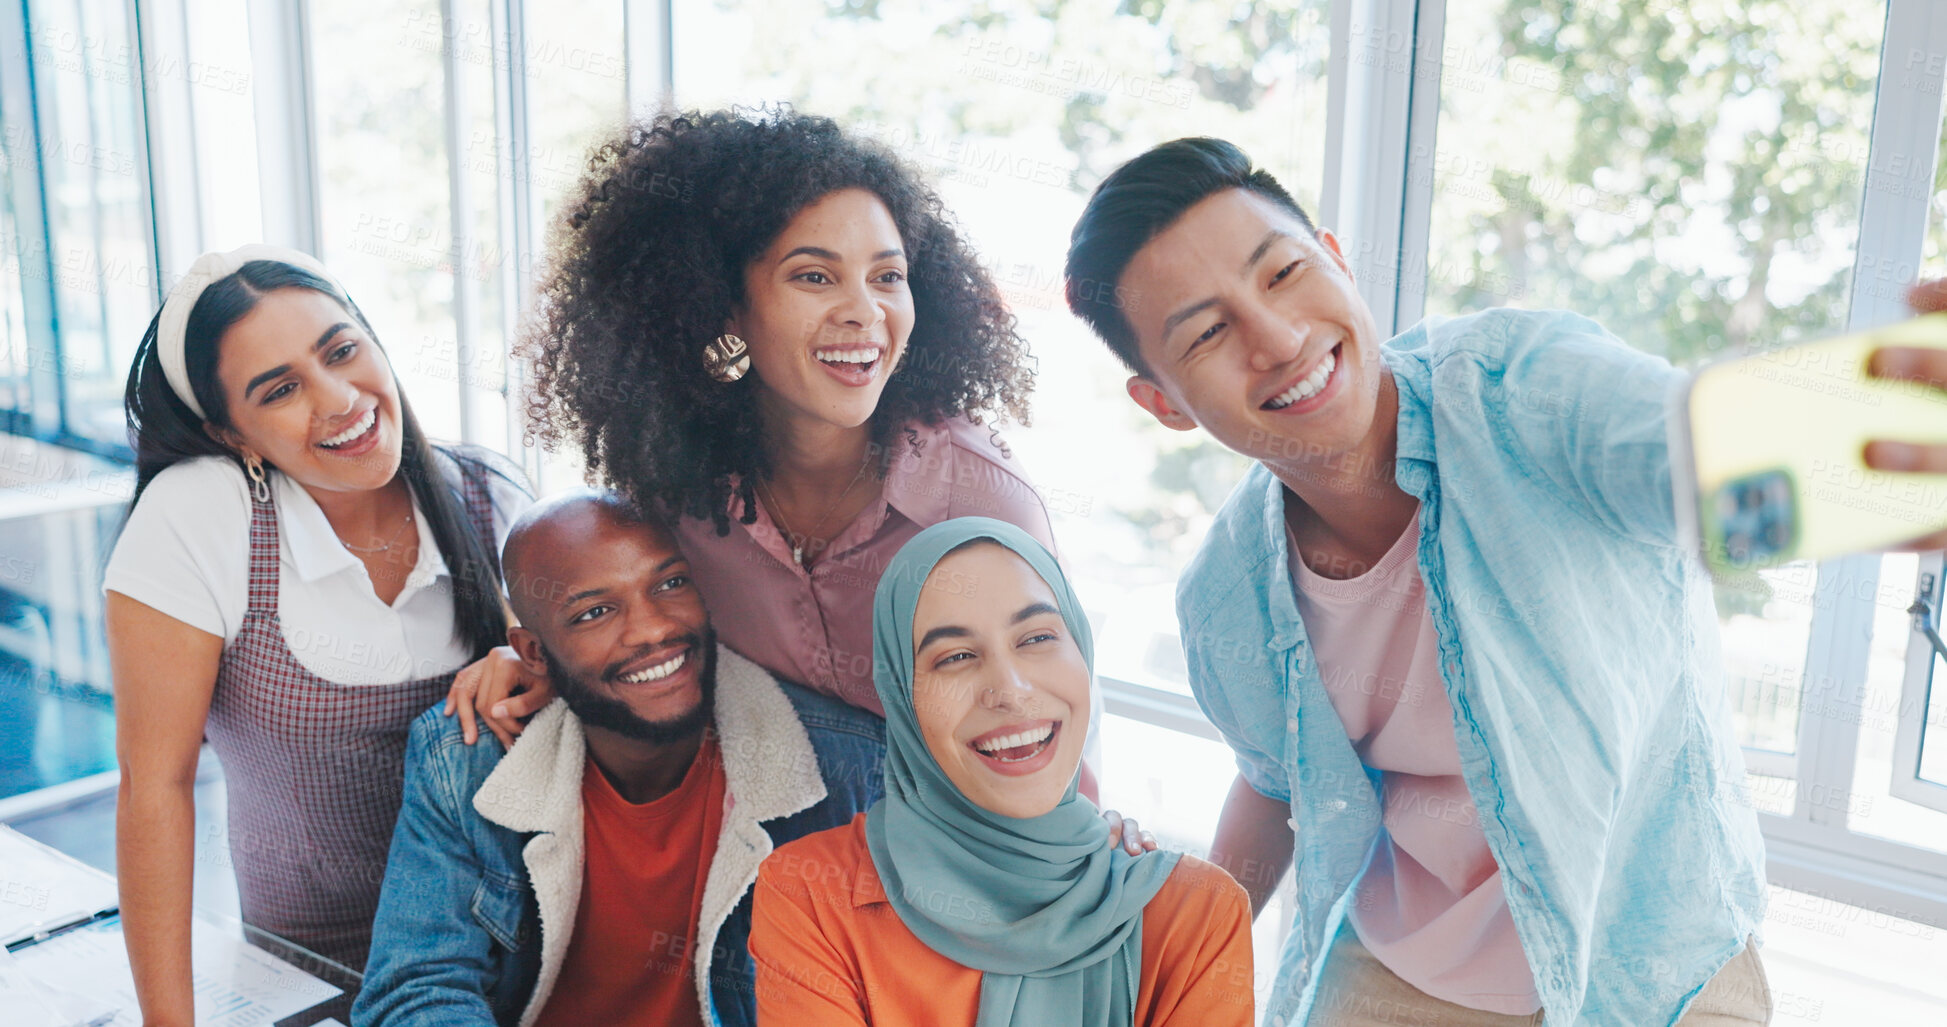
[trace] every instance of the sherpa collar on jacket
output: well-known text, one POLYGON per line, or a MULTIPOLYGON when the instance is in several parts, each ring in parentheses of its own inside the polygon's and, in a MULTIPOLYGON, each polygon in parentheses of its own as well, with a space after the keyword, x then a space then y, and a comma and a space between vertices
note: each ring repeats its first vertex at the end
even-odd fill
MULTIPOLYGON (((708 987, 712 955, 719 929, 756 879, 759 863, 773 850, 772 839, 760 824, 805 810, 823 800, 827 793, 813 748, 791 702, 768 672, 719 644, 713 714, 725 768, 727 788, 722 825, 706 880, 697 933, 695 982, 703 1010, 713 1010, 708 987)), ((542 937, 541 964, 533 995, 519 1020, 521 1027, 530 1027, 546 1003, 562 967, 575 922, 582 885, 584 850, 581 791, 587 749, 581 724, 558 699, 539 712, 475 794, 473 807, 487 820, 510 830, 534 834, 522 852, 539 911, 542 937)))

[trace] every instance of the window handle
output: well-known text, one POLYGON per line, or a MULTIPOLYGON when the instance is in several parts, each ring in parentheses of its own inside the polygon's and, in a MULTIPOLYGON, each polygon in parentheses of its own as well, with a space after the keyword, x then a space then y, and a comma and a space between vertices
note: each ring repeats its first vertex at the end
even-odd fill
POLYGON ((1947 659, 1947 641, 1943 641, 1935 622, 1937 618, 1930 601, 1935 585, 1935 576, 1932 572, 1921 575, 1914 601, 1907 611, 1913 618, 1914 630, 1923 634, 1931 644, 1937 654, 1943 659, 1947 659))

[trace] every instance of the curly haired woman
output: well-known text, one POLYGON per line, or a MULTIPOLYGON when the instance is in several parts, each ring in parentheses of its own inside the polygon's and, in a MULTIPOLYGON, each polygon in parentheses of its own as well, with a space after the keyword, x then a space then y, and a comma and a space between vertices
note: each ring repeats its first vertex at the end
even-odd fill
MULTIPOLYGON (((1053 550, 1049 519, 1040 498, 986 420, 1003 414, 1025 422, 1033 377, 1027 349, 998 291, 930 188, 884 148, 846 133, 830 119, 778 108, 664 115, 635 124, 597 148, 555 238, 527 348, 536 376, 530 414, 544 442, 577 444, 593 473, 637 502, 676 514, 681 542, 728 644, 776 675, 883 715, 871 678, 871 602, 880 574, 903 543, 928 526, 957 516, 984 515, 1015 523, 1053 550)), ((538 708, 544 685, 504 703, 484 692, 479 706, 514 716, 538 708)))

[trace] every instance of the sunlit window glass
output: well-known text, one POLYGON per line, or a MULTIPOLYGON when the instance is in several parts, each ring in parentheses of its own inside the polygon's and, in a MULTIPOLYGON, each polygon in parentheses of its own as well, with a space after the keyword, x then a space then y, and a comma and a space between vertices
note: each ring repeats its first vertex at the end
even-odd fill
POLYGON ((112 0, 32 0, 26 5, 39 134, 37 139, 54 282, 65 431, 111 447, 125 446, 125 425, 119 400, 130 360, 155 306, 157 289, 142 116, 140 64, 125 6, 112 0))
POLYGON ((441 51, 444 37, 439 3, 425 0, 404 3, 375 0, 342 0, 310 7, 314 65, 323 258, 367 316, 426 432, 434 438, 456 439, 460 436, 459 394, 454 372, 452 237, 445 137, 446 103, 441 51))
MULTIPOLYGON (((1425 280, 1428 313, 1454 314, 1494 305, 1567 308, 1589 315, 1630 344, 1688 366, 1724 353, 1770 347, 1845 329, 1884 21, 1883 4, 1759 2, 1735 5, 1507 0, 1499 3, 1448 4, 1428 254, 1416 270, 1425 280)), ((1753 750, 1794 753, 1817 574, 1812 564, 1797 564, 1718 583, 1725 655, 1741 741, 1753 750)), ((1789 774, 1788 760, 1769 765, 1789 774)))
POLYGON ((1064 561, 1097 622, 1101 674, 1188 693, 1173 611, 1173 581, 1223 499, 1249 464, 1200 434, 1165 430, 1127 399, 1123 384, 1129 372, 1065 309, 1061 267, 1070 230, 1094 186, 1116 166, 1156 144, 1188 135, 1214 135, 1234 141, 1314 210, 1322 185, 1329 19, 1328 0, 1282 0, 1239 7, 1225 21, 1192 4, 995 4, 960 9, 909 0, 857 4, 677 0, 673 11, 678 41, 719 40, 715 46, 678 45, 675 64, 677 102, 686 108, 787 101, 879 139, 926 172, 963 226, 1017 317, 1037 363, 1032 426, 1004 428, 1054 519, 1064 561))

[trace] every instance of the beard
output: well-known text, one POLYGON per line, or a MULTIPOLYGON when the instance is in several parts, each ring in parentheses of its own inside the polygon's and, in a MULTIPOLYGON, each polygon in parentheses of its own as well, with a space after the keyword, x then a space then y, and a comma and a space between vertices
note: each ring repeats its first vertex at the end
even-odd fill
MULTIPOLYGON (((637 741, 657 745, 667 745, 696 736, 710 720, 714 706, 716 635, 713 627, 688 639, 693 657, 703 660, 698 677, 700 695, 697 704, 687 712, 665 720, 649 720, 638 715, 627 703, 598 691, 591 680, 568 671, 543 644, 541 648, 551 682, 556 692, 584 725, 598 727, 637 741)), ((612 680, 626 660, 603 669, 601 680, 612 680)))

